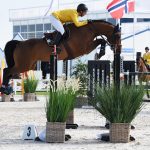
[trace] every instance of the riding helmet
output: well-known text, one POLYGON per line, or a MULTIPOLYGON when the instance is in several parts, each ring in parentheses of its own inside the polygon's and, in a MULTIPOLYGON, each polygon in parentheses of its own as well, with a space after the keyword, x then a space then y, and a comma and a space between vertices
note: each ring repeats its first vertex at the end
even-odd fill
POLYGON ((81 5, 80 3, 77 7, 77 12, 79 12, 84 11, 82 12, 88 11, 88 9, 86 5, 81 3, 81 5))
POLYGON ((145 50, 149 50, 149 47, 145 47, 145 50))

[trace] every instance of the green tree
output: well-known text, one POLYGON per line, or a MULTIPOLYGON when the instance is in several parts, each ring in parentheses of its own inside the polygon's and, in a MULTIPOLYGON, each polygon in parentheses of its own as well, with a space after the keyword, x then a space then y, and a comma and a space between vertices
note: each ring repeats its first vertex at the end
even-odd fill
POLYGON ((87 94, 87 83, 88 79, 87 68, 87 63, 83 62, 79 59, 78 59, 76 63, 73 67, 73 71, 72 76, 73 76, 78 79, 80 80, 80 87, 78 93, 79 95, 83 95, 82 96, 87 94))

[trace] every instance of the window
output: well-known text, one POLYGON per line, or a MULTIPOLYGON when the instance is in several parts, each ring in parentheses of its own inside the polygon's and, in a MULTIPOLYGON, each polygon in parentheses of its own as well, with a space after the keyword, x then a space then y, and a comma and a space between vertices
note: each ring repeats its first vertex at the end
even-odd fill
POLYGON ((27 39, 27 33, 21 33, 21 36, 25 39, 27 39))
POLYGON ((36 24, 36 31, 43 31, 43 24, 36 24))
POLYGON ((44 36, 43 33, 44 32, 36 32, 36 38, 42 38, 44 36))
POLYGON ((116 25, 116 20, 112 18, 108 18, 108 22, 112 23, 112 24, 116 25))
POLYGON ((137 22, 150 22, 150 18, 137 18, 137 22))
POLYGON ((17 32, 16 33, 20 32, 20 26, 13 26, 13 32, 17 32))
POLYGON ((28 39, 35 38, 35 33, 28 33, 28 39))
POLYGON ((121 18, 121 23, 133 23, 133 18, 121 18))
POLYGON ((27 32, 27 25, 21 25, 21 32, 27 32))
POLYGON ((28 25, 28 32, 35 32, 35 25, 28 25))
POLYGON ((44 24, 44 31, 50 31, 51 29, 51 24, 44 24))

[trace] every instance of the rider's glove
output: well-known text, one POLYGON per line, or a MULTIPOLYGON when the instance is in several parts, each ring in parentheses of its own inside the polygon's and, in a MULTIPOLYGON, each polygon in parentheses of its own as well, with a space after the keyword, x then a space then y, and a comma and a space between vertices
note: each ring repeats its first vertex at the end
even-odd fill
POLYGON ((88 23, 92 23, 93 21, 90 19, 87 20, 88 23))

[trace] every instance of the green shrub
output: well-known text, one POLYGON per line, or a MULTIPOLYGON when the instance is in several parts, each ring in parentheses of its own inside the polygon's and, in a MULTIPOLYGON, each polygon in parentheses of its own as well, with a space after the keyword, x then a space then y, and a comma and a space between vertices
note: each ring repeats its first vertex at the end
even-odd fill
POLYGON ((92 105, 108 120, 112 123, 131 123, 131 122, 140 111, 143 105, 143 100, 142 100, 144 93, 144 89, 142 86, 138 87, 131 85, 133 86, 129 86, 123 85, 124 86, 120 87, 120 91, 116 86, 112 86, 109 88, 103 88, 97 87, 96 92, 97 90, 94 100, 92 101, 92 105))
POLYGON ((23 80, 24 84, 24 92, 27 93, 35 93, 38 83, 38 80, 37 80, 33 78, 28 78, 23 80))
POLYGON ((78 59, 74 67, 73 66, 73 71, 72 76, 75 76, 76 79, 79 79, 80 83, 80 87, 78 91, 78 95, 81 95, 82 96, 87 94, 87 83, 88 79, 87 68, 87 64, 82 62, 80 59, 78 59))
POLYGON ((76 92, 75 92, 70 88, 67 89, 63 88, 64 89, 53 90, 55 91, 50 91, 49 96, 49 98, 46 103, 46 117, 48 122, 65 122, 68 116, 69 112, 73 109, 75 101, 76 96, 76 92))

